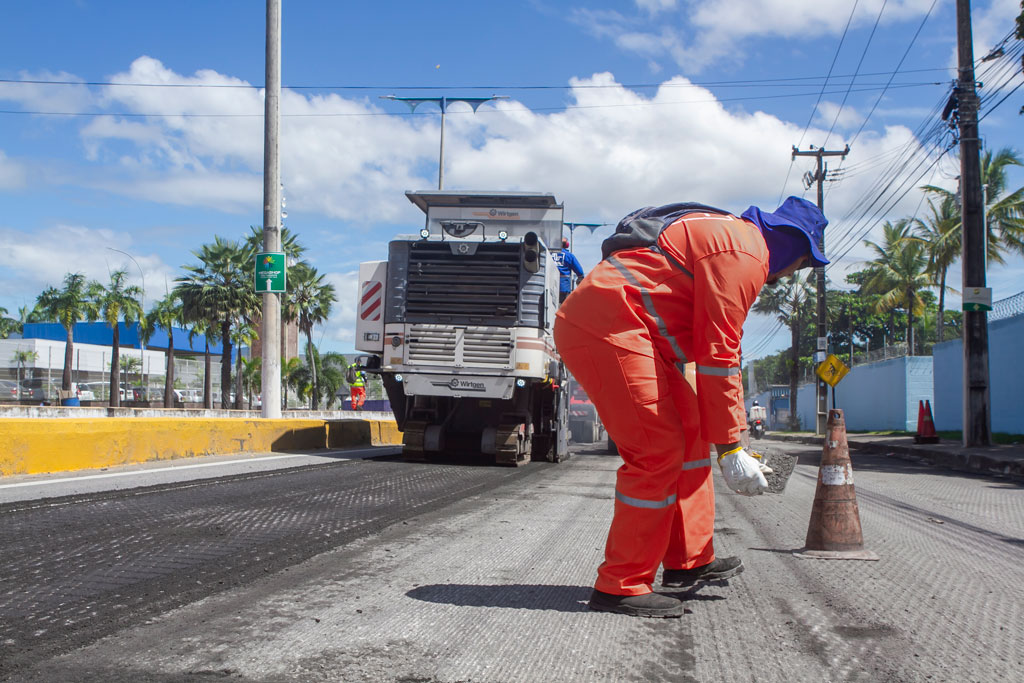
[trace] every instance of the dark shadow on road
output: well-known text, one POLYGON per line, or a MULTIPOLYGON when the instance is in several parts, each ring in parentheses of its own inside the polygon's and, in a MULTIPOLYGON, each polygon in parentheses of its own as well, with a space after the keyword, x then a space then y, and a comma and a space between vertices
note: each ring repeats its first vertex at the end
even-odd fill
POLYGON ((473 607, 491 607, 579 612, 588 610, 587 603, 593 589, 589 586, 577 586, 530 584, 488 585, 450 584, 433 584, 414 588, 406 593, 408 597, 427 602, 473 607))
MULTIPOLYGON (((405 593, 408 597, 426 602, 471 607, 488 607, 579 612, 588 610, 587 604, 593 589, 589 586, 544 585, 540 584, 479 585, 457 584, 433 584, 415 588, 405 593)), ((723 596, 698 595, 700 589, 709 585, 729 585, 727 580, 706 583, 683 590, 659 590, 685 601, 699 601, 722 600, 723 596)))

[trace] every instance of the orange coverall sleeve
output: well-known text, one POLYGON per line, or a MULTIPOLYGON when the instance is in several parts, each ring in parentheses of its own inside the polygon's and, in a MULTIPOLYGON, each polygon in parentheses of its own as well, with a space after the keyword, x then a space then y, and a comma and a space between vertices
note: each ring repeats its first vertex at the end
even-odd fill
POLYGON ((740 364, 742 330, 745 319, 767 277, 766 264, 749 254, 739 251, 726 251, 709 254, 696 262, 694 270, 694 299, 693 350, 696 366, 697 390, 702 438, 713 444, 728 444, 740 441, 740 432, 747 428, 740 364))

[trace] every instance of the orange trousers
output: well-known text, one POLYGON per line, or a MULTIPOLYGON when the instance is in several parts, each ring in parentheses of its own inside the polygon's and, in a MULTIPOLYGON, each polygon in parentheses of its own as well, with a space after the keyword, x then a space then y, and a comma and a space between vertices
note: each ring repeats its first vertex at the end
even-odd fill
POLYGON ((677 367, 660 358, 652 349, 652 356, 642 355, 607 343, 563 319, 557 319, 554 332, 556 346, 566 366, 587 393, 624 462, 617 472, 614 513, 606 544, 605 560, 599 567, 595 589, 617 595, 638 595, 650 592, 660 564, 669 569, 687 569, 713 562, 714 496, 709 443, 700 440, 699 415, 694 377, 686 377, 677 367))
POLYGON ((366 399, 365 387, 361 386, 350 386, 351 410, 360 410, 364 404, 366 399))

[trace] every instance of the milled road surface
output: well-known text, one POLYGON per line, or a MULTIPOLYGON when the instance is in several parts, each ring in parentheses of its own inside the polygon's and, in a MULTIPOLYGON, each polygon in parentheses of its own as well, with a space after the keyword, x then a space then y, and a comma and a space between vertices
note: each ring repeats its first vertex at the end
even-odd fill
POLYGON ((616 457, 575 446, 576 456, 560 466, 534 463, 519 469, 358 461, 33 503, 0 506, 0 677, 17 681, 456 681, 494 683, 548 681, 1017 681, 1024 670, 1024 489, 1011 482, 933 470, 905 461, 854 455, 856 486, 866 545, 882 558, 877 563, 799 559, 815 489, 819 448, 785 445, 801 459, 783 493, 748 499, 718 488, 716 548, 721 555, 742 554, 747 572, 731 580, 689 589, 688 615, 676 620, 647 620, 590 612, 585 607, 610 518, 616 457))

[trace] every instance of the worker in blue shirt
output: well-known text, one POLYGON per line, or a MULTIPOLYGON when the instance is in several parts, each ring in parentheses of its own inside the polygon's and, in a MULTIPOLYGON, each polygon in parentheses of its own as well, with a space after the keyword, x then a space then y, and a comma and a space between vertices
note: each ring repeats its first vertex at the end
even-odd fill
POLYGON ((562 241, 562 249, 552 253, 552 257, 556 263, 560 274, 560 302, 564 300, 572 290, 572 274, 575 273, 577 281, 581 280, 584 276, 584 272, 578 260, 569 250, 569 240, 563 236, 562 241))

